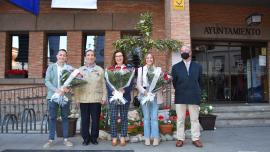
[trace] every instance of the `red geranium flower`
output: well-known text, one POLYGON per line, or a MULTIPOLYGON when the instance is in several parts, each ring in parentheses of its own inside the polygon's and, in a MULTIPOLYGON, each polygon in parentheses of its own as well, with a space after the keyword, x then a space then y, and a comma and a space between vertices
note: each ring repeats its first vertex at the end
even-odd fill
POLYGON ((164 120, 164 116, 162 115, 160 115, 159 118, 159 120, 163 121, 164 120))

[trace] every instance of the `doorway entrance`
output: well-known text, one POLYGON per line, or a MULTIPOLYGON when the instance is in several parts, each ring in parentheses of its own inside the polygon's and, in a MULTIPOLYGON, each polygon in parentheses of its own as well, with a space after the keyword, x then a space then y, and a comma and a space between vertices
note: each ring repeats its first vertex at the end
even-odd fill
POLYGON ((267 67, 267 56, 266 43, 251 43, 223 42, 218 42, 192 41, 193 56, 193 60, 194 60, 202 64, 203 68, 203 76, 204 88, 208 94, 208 98, 209 102, 216 103, 262 103, 268 101, 268 90, 267 67))

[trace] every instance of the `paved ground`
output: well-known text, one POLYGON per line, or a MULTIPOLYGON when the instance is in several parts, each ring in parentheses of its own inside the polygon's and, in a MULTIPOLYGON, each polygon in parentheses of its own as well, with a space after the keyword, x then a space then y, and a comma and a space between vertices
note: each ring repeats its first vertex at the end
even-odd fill
MULTIPOLYGON (((142 152, 174 152, 178 151, 185 152, 270 152, 270 127, 246 127, 244 128, 219 128, 214 131, 203 131, 201 138, 204 144, 204 148, 197 148, 192 145, 190 139, 186 139, 184 147, 178 148, 175 147, 175 141, 166 142, 162 142, 159 146, 155 147, 149 146, 145 146, 141 143, 135 143, 129 144, 125 147, 112 147, 110 141, 100 141, 100 144, 96 146, 97 145, 82 146, 80 135, 70 139, 76 145, 71 148, 64 147, 61 139, 57 139, 57 144, 50 149, 54 149, 85 150, 122 150, 124 149, 129 150, 133 150, 136 152, 144 151, 142 152)), ((46 142, 47 138, 47 134, 0 134, 0 151, 7 149, 42 149, 42 145, 46 142)))

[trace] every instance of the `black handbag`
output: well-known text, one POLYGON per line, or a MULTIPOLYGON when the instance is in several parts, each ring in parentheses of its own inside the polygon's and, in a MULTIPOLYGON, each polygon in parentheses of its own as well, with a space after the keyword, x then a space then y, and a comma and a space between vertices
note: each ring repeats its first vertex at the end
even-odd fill
MULTIPOLYGON (((136 107, 140 107, 140 101, 138 97, 138 95, 136 96, 134 96, 133 101, 133 105, 136 107)), ((142 77, 143 75, 143 66, 142 68, 142 77)), ((142 82, 143 84, 143 79, 142 82)))
POLYGON ((140 107, 140 102, 138 98, 138 96, 134 96, 133 103, 134 106, 136 107, 140 107))

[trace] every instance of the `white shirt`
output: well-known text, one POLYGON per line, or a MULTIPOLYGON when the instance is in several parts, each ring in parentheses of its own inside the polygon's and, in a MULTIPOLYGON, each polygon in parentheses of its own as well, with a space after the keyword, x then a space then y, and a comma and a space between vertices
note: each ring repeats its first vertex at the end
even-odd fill
POLYGON ((64 66, 65 65, 61 66, 60 65, 56 63, 57 65, 58 81, 58 88, 62 87, 61 86, 60 79, 62 71, 64 67, 64 66))
POLYGON ((191 60, 187 61, 187 62, 184 60, 183 60, 185 64, 187 71, 187 72, 189 76, 189 71, 191 60))

